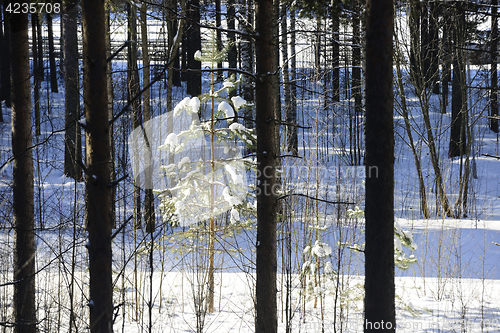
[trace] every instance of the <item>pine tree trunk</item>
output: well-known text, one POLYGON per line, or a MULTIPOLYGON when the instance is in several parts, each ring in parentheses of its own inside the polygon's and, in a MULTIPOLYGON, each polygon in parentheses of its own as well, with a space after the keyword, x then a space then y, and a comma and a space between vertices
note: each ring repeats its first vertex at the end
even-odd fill
POLYGON ((276 64, 275 60, 277 49, 276 40, 274 36, 274 13, 272 0, 257 0, 256 5, 256 30, 259 36, 256 40, 256 62, 257 76, 262 79, 256 81, 256 106, 257 158, 258 177, 257 194, 257 227, 256 256, 256 325, 255 332, 259 333, 266 332, 272 333, 277 332, 277 288, 276 283, 277 261, 276 253, 277 247, 276 229, 277 225, 277 179, 276 174, 277 156, 277 146, 275 140, 276 125, 275 116, 277 104, 275 89, 276 80, 274 76, 276 71, 276 64))
POLYGON ((439 43, 438 10, 437 11, 438 5, 432 0, 429 4, 429 28, 430 50, 430 65, 429 69, 430 73, 430 79, 432 87, 432 91, 435 95, 440 93, 439 85, 438 80, 439 82, 439 56, 438 47, 439 43))
POLYGON ((53 28, 52 15, 47 12, 46 18, 47 16, 48 37, 49 59, 50 78, 51 88, 51 92, 58 93, 57 74, 56 64, 55 59, 54 38, 53 33, 53 28))
POLYGON ((449 83, 451 76, 451 71, 450 56, 451 52, 450 33, 450 19, 448 15, 448 9, 443 5, 443 21, 442 25, 443 31, 441 47, 442 51, 441 59, 442 73, 442 89, 441 93, 442 95, 441 99, 442 99, 441 113, 445 114, 447 110, 448 102, 449 83))
MULTIPOLYGON (((128 23, 128 39, 130 43, 128 47, 128 100, 135 99, 131 104, 132 108, 132 130, 142 125, 141 98, 134 98, 139 94, 140 89, 140 85, 137 61, 137 14, 135 5, 133 6, 129 3, 127 3, 128 23)), ((142 228, 142 210, 140 180, 140 175, 135 175, 134 184, 134 202, 135 228, 142 228)), ((137 157, 140 153, 136 146, 136 139, 132 138, 133 142, 133 154, 137 157)), ((134 166, 135 170, 139 170, 139 165, 134 166)))
MULTIPOLYGON (((108 118, 109 120, 113 119, 114 104, 113 99, 114 95, 113 78, 113 67, 111 59, 110 61, 107 61, 107 78, 108 100, 108 118)), ((110 164, 111 168, 110 175, 110 181, 115 181, 115 153, 114 124, 110 122, 109 131, 110 157, 110 164)), ((111 55, 111 38, 110 34, 111 28, 111 16, 110 9, 106 7, 106 58, 108 59, 111 55)), ((116 188, 114 185, 111 189, 111 215, 112 227, 116 229, 116 208, 115 204, 116 198, 116 188)))
MULTIPOLYGON (((240 48, 241 66, 242 70, 250 73, 254 73, 253 40, 247 36, 241 36, 240 48)), ((254 103, 254 93, 251 78, 243 74, 241 87, 243 98, 249 103, 254 103)), ((240 0, 240 15, 246 19, 246 23, 253 26, 253 0, 240 0)), ((253 121, 253 108, 245 108, 244 111, 245 122, 244 123, 247 128, 253 128, 255 125, 253 121)), ((251 33, 250 28, 240 20, 240 24, 239 29, 247 34, 251 33)))
POLYGON ((113 302, 111 233, 112 228, 111 217, 111 191, 108 185, 111 171, 109 137, 109 119, 107 88, 106 38, 106 24, 104 2, 99 0, 82 0, 84 83, 84 101, 86 124, 86 172, 85 183, 86 205, 86 224, 88 229, 89 239, 87 246, 89 257, 90 287, 90 333, 112 333, 113 302))
MULTIPOLYGON (((6 4, 2 0, 3 4, 0 11, 0 15, 2 15, 3 29, 2 30, 2 43, 0 47, 0 64, 1 68, 0 75, 0 101, 5 101, 5 106, 9 108, 11 107, 11 101, 10 78, 11 68, 9 58, 10 60, 10 22, 7 18, 5 10, 6 4)), ((0 121, 4 122, 3 121, 3 115, 0 111, 0 121)), ((0 29, 2 25, 0 22, 0 29)))
MULTIPOLYGON (((146 231, 152 233, 155 228, 155 220, 154 201, 152 177, 153 173, 157 171, 152 169, 152 149, 149 140, 146 140, 145 163, 144 171, 145 181, 145 215, 144 217, 146 225, 146 231)), ((140 11, 141 32, 142 46, 143 70, 143 86, 145 87, 150 84, 150 65, 148 45, 147 12, 147 7, 146 3, 143 3, 140 11)), ((148 88, 143 94, 143 114, 145 123, 151 119, 150 102, 150 91, 148 88)))
POLYGON ((40 77, 38 47, 37 39, 38 37, 37 33, 38 27, 38 16, 35 12, 35 14, 31 14, 32 32, 32 52, 33 58, 32 63, 32 67, 34 87, 33 86, 34 103, 35 131, 35 135, 38 136, 41 134, 40 107, 40 81, 43 79, 40 77))
POLYGON ((29 63, 28 20, 27 14, 14 14, 10 15, 11 37, 10 35, 12 87, 12 153, 15 158, 13 162, 13 222, 15 233, 14 264, 14 289, 14 320, 15 324, 14 333, 37 333, 36 324, 35 276, 35 256, 36 252, 34 228, 34 194, 32 145, 31 110, 31 95, 29 63))
MULTIPOLYGON (((235 0, 227 0, 227 24, 229 32, 228 33, 228 41, 230 45, 228 52, 228 60, 229 68, 237 68, 237 53, 235 33, 234 31, 236 27, 235 24, 235 17, 236 13, 235 8, 235 0)), ((232 93, 235 94, 235 92, 232 93)))
MULTIPOLYGON (((290 53, 291 51, 290 68, 291 74, 290 78, 291 82, 290 86, 291 100, 290 111, 286 115, 286 121, 292 124, 297 124, 297 83, 296 85, 297 77, 296 54, 296 31, 295 33, 296 23, 295 10, 291 8, 290 13, 290 28, 291 32, 290 41, 290 53)), ((287 133, 287 139, 290 147, 295 150, 298 156, 298 144, 297 127, 294 126, 288 136, 287 133)), ((337 69, 338 72, 338 66, 337 69)))
POLYGON ((81 160, 82 156, 81 149, 81 135, 78 123, 80 111, 79 75, 77 25, 78 7, 76 0, 63 3, 63 22, 65 43, 64 45, 65 101, 65 164, 64 169, 65 175, 79 181, 82 176, 81 169, 77 162, 81 160))
MULTIPOLYGON (((490 115, 493 117, 498 117, 498 77, 497 64, 498 42, 498 19, 497 15, 498 11, 497 7, 498 5, 498 0, 492 0, 491 15, 492 15, 491 22, 491 81, 490 104, 490 115)), ((490 128, 493 132, 498 133, 499 131, 499 123, 498 119, 490 119, 490 128)))
POLYGON ((420 12, 419 8, 420 4, 418 0, 409 0, 409 7, 410 13, 408 23, 409 23, 410 39, 410 77, 417 90, 421 90, 422 86, 422 75, 420 63, 421 60, 419 51, 420 49, 420 12))
POLYGON ((200 21, 200 0, 190 0, 188 10, 188 29, 186 30, 187 36, 187 68, 189 71, 187 77, 187 93, 192 96, 197 96, 201 95, 202 88, 201 85, 201 72, 197 72, 201 69, 201 62, 194 59, 194 55, 196 51, 201 50, 201 39, 200 28, 198 24, 200 21))
POLYGON ((394 270, 394 146, 393 113, 393 26, 394 22, 393 1, 381 0, 368 0, 367 4, 366 59, 366 144, 366 197, 365 216, 366 220, 365 249, 365 313, 364 332, 395 332, 395 293, 394 270))
POLYGON ((463 49, 465 45, 464 41, 465 37, 465 10, 460 2, 455 3, 454 27, 454 31, 453 35, 454 39, 453 76, 452 85, 452 112, 449 151, 449 158, 460 156, 466 155, 466 142, 465 119, 467 111, 467 99, 465 90, 466 76, 464 55, 463 49))
MULTIPOLYGON (((353 15, 353 39, 352 62, 352 89, 354 101, 354 117, 353 121, 354 125, 354 136, 353 134, 354 144, 351 152, 352 160, 352 164, 357 166, 361 164, 361 158, 360 153, 361 149, 359 140, 360 124, 360 119, 362 116, 362 103, 361 70, 361 46, 360 15, 353 15)), ((356 0, 354 9, 356 13, 360 13, 358 0, 356 0)))
POLYGON ((332 11, 331 15, 332 23, 332 68, 333 72, 332 83, 332 97, 334 102, 338 102, 340 97, 340 80, 339 76, 340 62, 340 49, 339 45, 340 31, 340 8, 337 0, 332 0, 332 11))

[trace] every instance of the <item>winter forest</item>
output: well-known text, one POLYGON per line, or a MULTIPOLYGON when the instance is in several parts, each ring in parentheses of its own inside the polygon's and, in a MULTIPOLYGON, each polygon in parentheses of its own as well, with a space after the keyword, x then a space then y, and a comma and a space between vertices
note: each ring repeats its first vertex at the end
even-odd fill
POLYGON ((191 332, 500 332, 500 183, 498 72, 498 0, 55 0, 0 0, 0 332, 30 333, 191 332))

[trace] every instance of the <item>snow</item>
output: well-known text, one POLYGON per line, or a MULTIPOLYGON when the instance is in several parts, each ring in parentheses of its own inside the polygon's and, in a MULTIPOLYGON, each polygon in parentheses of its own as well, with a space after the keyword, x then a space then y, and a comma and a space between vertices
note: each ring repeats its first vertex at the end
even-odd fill
POLYGON ((233 104, 237 110, 239 109, 247 103, 242 97, 238 96, 234 96, 230 98, 233 104))
POLYGON ((218 111, 222 111, 225 116, 225 118, 234 118, 235 116, 234 110, 233 109, 227 102, 223 101, 219 103, 218 107, 218 111))
POLYGON ((169 146, 174 147, 178 145, 179 141, 178 142, 178 137, 176 133, 170 133, 165 140, 164 144, 165 146, 169 146))

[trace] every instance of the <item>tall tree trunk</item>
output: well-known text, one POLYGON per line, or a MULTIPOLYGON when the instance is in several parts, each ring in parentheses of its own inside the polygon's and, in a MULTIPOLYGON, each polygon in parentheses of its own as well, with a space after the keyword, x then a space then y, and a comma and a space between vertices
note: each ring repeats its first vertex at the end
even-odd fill
MULTIPOLYGON (((5 13, 6 4, 4 0, 1 10, 2 19, 3 25, 3 42, 0 48, 1 63, 0 84, 1 88, 0 93, 0 101, 5 101, 5 106, 11 108, 11 99, 10 78, 11 68, 9 59, 11 55, 10 52, 10 22, 7 18, 6 11, 5 13)), ((3 116, 0 111, 1 122, 3 120, 3 116)))
POLYGON ((277 146, 275 142, 275 130, 276 124, 275 115, 277 104, 275 89, 276 80, 274 76, 276 71, 276 64, 275 59, 277 50, 276 39, 274 35, 274 17, 272 0, 257 0, 256 5, 256 29, 258 36, 256 40, 256 62, 257 76, 262 79, 256 81, 256 108, 257 156, 258 179, 257 210, 256 273, 256 332, 277 332, 276 274, 277 270, 276 244, 277 210, 277 195, 276 191, 277 181, 276 173, 277 157, 277 146))
MULTIPOLYGON (((240 47, 241 66, 242 70, 250 73, 254 72, 253 40, 244 34, 241 38, 240 47)), ((251 32, 253 21, 253 0, 240 0, 240 15, 247 20, 240 20, 240 25, 239 30, 243 31, 249 35, 251 32)), ((254 93, 251 78, 243 74, 241 88, 243 97, 248 103, 253 103, 254 99, 254 93)), ((253 109, 246 107, 244 111, 245 122, 244 123, 247 128, 254 128, 253 115, 253 109)))
POLYGON ((419 91, 422 87, 422 75, 420 63, 421 63, 420 51, 420 8, 419 10, 420 2, 417 0, 409 0, 409 7, 410 13, 408 23, 409 23, 410 39, 410 76, 411 80, 417 89, 419 91))
MULTIPOLYGON (((229 68, 237 68, 237 56, 236 39, 234 30, 236 29, 235 22, 235 17, 236 13, 235 8, 235 0, 227 0, 227 25, 229 31, 227 35, 228 37, 228 41, 230 44, 228 52, 228 60, 229 68)), ((232 97, 235 93, 233 90, 232 97)))
POLYGON ((292 99, 289 69, 288 40, 288 31, 287 20, 288 16, 287 11, 287 3, 282 3, 281 24, 281 40, 282 68, 283 82, 285 114, 286 130, 286 150, 296 157, 298 154, 297 150, 296 131, 296 126, 293 126, 297 119, 291 115, 292 111, 291 107, 292 107, 291 97, 292 99), (294 131, 295 133, 295 143, 294 140, 294 131))
MULTIPOLYGON (((146 231, 152 233, 155 228, 155 219, 154 202, 152 176, 155 171, 152 168, 152 150, 149 140, 146 140, 145 163, 144 171, 145 181, 145 215, 144 217, 146 225, 146 231)), ((143 71, 143 86, 145 87, 149 85, 150 81, 150 65, 148 45, 147 12, 147 7, 146 3, 143 3, 140 10, 141 33, 142 45, 143 71)), ((144 122, 151 120, 150 101, 150 90, 146 89, 143 94, 143 110, 144 122)))
MULTIPOLYGON (((140 83, 137 62, 137 16, 136 7, 131 5, 131 3, 127 3, 128 23, 128 39, 130 42, 128 48, 128 97, 130 101, 133 97, 135 100, 131 103, 132 109, 132 130, 142 125, 141 102, 140 98, 135 98, 139 94, 140 88, 140 83)), ((135 228, 142 228, 142 214, 141 193, 139 174, 134 181, 135 228)), ((140 153, 135 146, 137 141, 133 139, 133 153, 136 157, 140 153)), ((139 170, 139 166, 135 166, 136 170, 139 170)))
POLYGON ((111 238, 112 224, 110 219, 111 205, 111 193, 109 183, 111 168, 109 138, 109 119, 107 90, 106 39, 106 24, 104 2, 100 0, 82 0, 84 84, 84 102, 86 122, 86 169, 85 185, 86 203, 86 221, 89 237, 87 248, 89 253, 90 291, 90 333, 107 333, 112 332, 113 298, 112 271, 111 267, 112 259, 111 238))
MULTIPOLYGON (((215 14, 216 27, 218 28, 222 28, 221 6, 221 0, 215 0, 216 13, 215 14)), ((223 47, 222 38, 222 33, 220 29, 216 29, 216 39, 217 51, 221 51, 223 47)), ((217 74, 217 80, 221 80, 223 79, 223 75, 222 71, 218 71, 217 74)), ((217 68, 222 70, 223 65, 222 61, 217 63, 217 68)))
POLYGON ((430 58, 430 63, 429 67, 432 90, 434 94, 439 94, 439 65, 439 54, 438 49, 439 43, 438 10, 438 5, 432 0, 429 4, 429 26, 430 52, 429 50, 430 58))
POLYGON ((365 313, 364 332, 395 332, 395 295, 394 272, 394 142, 393 119, 393 42, 394 6, 393 1, 381 0, 367 0, 366 51, 366 158, 366 198, 365 215, 366 219, 365 252, 365 313))
POLYGON ((78 5, 78 0, 64 2, 63 7, 63 16, 62 14, 65 43, 64 48, 65 98, 65 160, 64 169, 65 175, 79 181, 82 176, 81 168, 78 163, 82 159, 81 146, 81 135, 78 122, 80 116, 79 79, 79 65, 77 29, 78 5))
POLYGON ((450 136, 449 153, 450 158, 462 156, 466 153, 466 142, 465 119, 467 111, 467 99, 465 89, 465 80, 466 76, 465 69, 465 63, 463 51, 465 35, 465 10, 460 2, 455 2, 454 28, 453 69, 452 92, 452 112, 450 136))
POLYGON ((445 114, 447 110, 448 102, 449 83, 451 76, 451 64, 450 57, 451 53, 450 30, 451 28, 449 14, 448 16, 449 10, 446 6, 442 5, 443 15, 443 33, 441 41, 441 47, 442 53, 440 58, 442 66, 442 90, 441 92, 442 96, 441 113, 445 114))
POLYGON ((341 10, 339 5, 338 0, 332 0, 332 10, 331 14, 332 26, 332 68, 333 72, 332 83, 332 96, 334 102, 338 102, 340 97, 340 81, 339 72, 340 66, 340 49, 339 45, 340 31, 340 14, 341 10))
MULTIPOLYGON (((498 42, 498 19, 497 15, 498 11, 497 7, 498 5, 498 0, 492 0, 491 15, 492 15, 491 22, 491 81, 490 104, 490 115, 493 117, 498 117, 498 79, 497 64, 498 42)), ((498 133, 499 131, 499 123, 498 119, 490 119, 490 128, 493 132, 498 133)))
POLYGON ((34 228, 34 194, 32 144, 31 111, 31 95, 29 63, 28 20, 27 14, 13 13, 9 17, 11 30, 10 43, 11 41, 12 105, 12 153, 15 158, 13 162, 13 222, 15 230, 14 269, 14 319, 15 323, 14 332, 19 333, 37 333, 36 324, 35 278, 35 256, 36 252, 34 228))
POLYGON ((421 41, 421 50, 420 48, 421 56, 421 70, 423 74, 423 86, 426 90, 430 85, 431 78, 430 67, 430 49, 429 26, 429 5, 428 0, 424 0, 419 4, 421 4, 420 9, 421 27, 420 25, 421 41))
MULTIPOLYGON (((291 8, 290 13, 290 29, 291 33, 290 40, 290 50, 291 54, 290 65, 290 69, 291 73, 290 78, 291 82, 290 86, 291 100, 290 111, 286 115, 286 121, 293 124, 297 124, 297 83, 296 85, 297 77, 296 54, 296 31, 295 33, 296 23, 295 10, 291 8)), ((298 144, 297 127, 293 126, 287 134, 287 141, 290 147, 295 150, 295 151, 298 156, 298 144)), ((338 72, 338 65, 337 70, 338 72)))
POLYGON ((200 20, 200 0, 189 0, 188 15, 187 43, 187 67, 191 72, 188 73, 187 80, 187 93, 192 96, 197 96, 201 95, 202 88, 201 85, 201 72, 197 72, 201 69, 201 62, 194 59, 194 55, 196 51, 201 50, 201 36, 199 24, 200 20))
MULTIPOLYGON (((113 66, 111 60, 107 62, 107 78, 108 100, 108 118, 109 120, 113 119, 114 104, 113 100, 114 95, 113 78, 113 66)), ((110 123, 109 130, 110 158, 110 165, 111 169, 110 174, 110 181, 115 180, 115 153, 114 124, 110 123)), ((109 5, 109 1, 108 4, 105 8, 106 22, 106 58, 108 59, 111 55, 111 15, 109 5)), ((111 187, 111 215, 112 227, 116 229, 116 208, 115 204, 116 200, 116 187, 111 187)))
POLYGON ((37 42, 38 36, 37 32, 38 28, 38 14, 34 13, 35 14, 31 14, 32 32, 32 53, 33 57, 32 64, 32 68, 34 85, 33 89, 34 93, 34 101, 35 133, 38 137, 41 133, 40 125, 41 127, 40 114, 40 81, 43 79, 40 77, 38 49, 38 44, 37 42))
POLYGON ((58 94, 57 73, 55 58, 54 40, 53 31, 53 23, 51 14, 47 13, 46 18, 47 16, 48 38, 49 60, 50 79, 51 87, 51 91, 58 94))
POLYGON ((354 142, 353 149, 351 150, 352 162, 353 165, 360 165, 361 161, 361 157, 360 155, 361 149, 359 140, 360 124, 360 119, 362 116, 362 103, 361 70, 361 40, 360 17, 360 9, 358 0, 355 0, 354 9, 355 14, 353 16, 353 35, 352 66, 352 93, 354 100, 354 117, 353 121, 354 125, 353 134, 352 138, 354 142))

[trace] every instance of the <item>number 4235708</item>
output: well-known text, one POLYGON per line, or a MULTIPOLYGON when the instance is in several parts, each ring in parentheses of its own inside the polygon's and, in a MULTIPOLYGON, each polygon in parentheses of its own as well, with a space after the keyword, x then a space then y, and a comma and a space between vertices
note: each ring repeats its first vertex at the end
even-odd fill
POLYGON ((10 2, 6 8, 5 7, 6 12, 11 13, 17 14, 22 13, 26 14, 27 13, 60 13, 61 9, 61 3, 17 3, 19 2, 14 3, 10 2))

